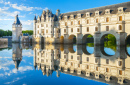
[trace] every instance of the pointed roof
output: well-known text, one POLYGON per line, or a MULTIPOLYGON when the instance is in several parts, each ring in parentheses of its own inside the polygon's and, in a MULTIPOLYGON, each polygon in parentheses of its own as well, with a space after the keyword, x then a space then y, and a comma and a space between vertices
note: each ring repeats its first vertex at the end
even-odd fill
POLYGON ((34 20, 38 20, 37 19, 35 14, 34 20))
POLYGON ((15 18, 15 20, 13 24, 17 25, 21 25, 21 23, 18 17, 18 15, 16 15, 15 18))

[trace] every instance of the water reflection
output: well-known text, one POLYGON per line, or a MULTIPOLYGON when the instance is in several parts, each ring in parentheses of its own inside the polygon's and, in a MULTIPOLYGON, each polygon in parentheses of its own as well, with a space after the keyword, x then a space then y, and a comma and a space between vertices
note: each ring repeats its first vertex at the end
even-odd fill
MULTIPOLYGON (((97 80, 102 82, 109 81, 106 83, 121 83, 119 84, 127 83, 128 85, 129 81, 128 81, 130 78, 130 67, 128 63, 129 63, 130 58, 126 55, 125 51, 125 47, 117 46, 117 50, 115 51, 115 55, 111 56, 111 57, 108 55, 104 55, 104 54, 100 46, 97 46, 93 47, 94 51, 93 55, 89 53, 87 49, 86 51, 87 46, 79 45, 75 46, 71 45, 45 45, 43 49, 40 48, 40 45, 36 45, 35 47, 34 45, 34 67, 42 70, 43 74, 44 75, 48 75, 46 76, 52 75, 53 71, 56 71, 57 73, 57 77, 61 76, 60 75, 60 72, 63 73, 69 74, 75 76, 79 76, 83 78, 92 79, 97 80), (72 49, 74 48, 77 49, 76 52, 72 49), (60 50, 61 49, 63 50, 60 50)), ((89 50, 91 50, 90 48, 89 50)), ((108 50, 107 48, 106 50, 108 50)))
POLYGON ((130 54, 129 48, 127 45, 127 48, 120 46, 116 46, 116 50, 114 50, 110 47, 95 46, 91 43, 92 44, 82 45, 41 45, 37 44, 32 46, 30 44, 24 43, 26 44, 12 44, 12 49, 4 49, 0 51, 0 55, 1 59, 0 64, 1 62, 0 69, 0 76, 2 75, 4 76, 5 74, 9 76, 6 76, 6 80, 5 77, 1 78, 0 82, 2 82, 0 84, 21 84, 21 82, 26 81, 26 84, 32 84, 33 80, 33 84, 37 84, 38 79, 39 81, 38 85, 39 84, 55 84, 48 82, 50 81, 64 83, 61 81, 68 81, 64 84, 67 84, 67 82, 71 82, 71 84, 86 84, 90 81, 93 82, 90 84, 106 84, 104 83, 111 84, 130 84, 130 64, 129 66, 130 57, 126 54, 130 54), (14 83, 10 83, 11 79, 15 80, 25 79, 20 82, 14 83), (47 80, 47 81, 43 82, 42 83, 42 79, 47 80), (108 56, 113 50, 113 54, 109 55, 108 56), (76 78, 78 78, 74 81, 71 81, 76 78), (104 47, 106 51, 104 53, 104 47), (20 77, 22 78, 17 78, 15 77, 20 77), (6 56, 11 56, 12 57, 8 57, 6 56), (25 76, 21 76, 22 74, 25 76), (65 78, 69 78, 68 80, 65 78), (80 82, 76 81, 80 80, 80 82), (96 81, 100 81, 98 82, 94 82, 96 81), (7 65, 8 63, 8 66, 4 66, 7 65), (10 75, 13 74, 12 76, 10 75), (78 77, 73 77, 76 76, 78 77), (28 81, 30 80, 31 82, 28 81), (90 80, 95 80, 93 81, 90 80))

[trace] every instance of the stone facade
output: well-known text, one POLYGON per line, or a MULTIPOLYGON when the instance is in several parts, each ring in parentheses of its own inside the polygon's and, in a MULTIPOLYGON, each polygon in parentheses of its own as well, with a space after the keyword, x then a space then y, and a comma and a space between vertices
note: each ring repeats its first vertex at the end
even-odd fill
POLYGON ((37 19, 35 15, 34 22, 34 26, 33 41, 39 43, 64 43, 68 44, 73 42, 74 35, 76 38, 76 43, 79 44, 83 44, 85 43, 85 39, 89 34, 93 35, 94 39, 94 43, 95 45, 102 44, 101 42, 103 37, 108 34, 112 34, 116 37, 117 45, 123 45, 125 44, 125 40, 130 33, 129 26, 130 28, 130 2, 126 2, 126 3, 117 4, 113 5, 95 8, 78 11, 66 13, 60 13, 60 10, 57 10, 56 14, 53 14, 50 10, 44 11, 40 17, 39 15, 37 19))
POLYGON ((43 73, 43 75, 47 75, 47 76, 51 75, 53 71, 56 71, 57 73, 57 77, 59 77, 61 72, 73 75, 78 76, 85 78, 99 81, 104 82, 110 84, 118 84, 116 83, 123 84, 124 82, 129 85, 130 83, 130 67, 129 62, 130 58, 125 51, 125 47, 123 47, 117 46, 117 50, 114 56, 109 56, 103 53, 102 48, 100 51, 100 46, 95 46, 94 48, 94 52, 95 53, 91 54, 88 52, 87 51, 86 46, 81 45, 77 45, 76 47, 76 51, 74 51, 73 46, 74 45, 47 45, 43 46, 38 44, 36 45, 35 45, 33 49, 34 53, 34 65, 35 69, 38 68, 38 70, 41 69, 43 73), (120 49, 121 48, 123 49, 120 49))

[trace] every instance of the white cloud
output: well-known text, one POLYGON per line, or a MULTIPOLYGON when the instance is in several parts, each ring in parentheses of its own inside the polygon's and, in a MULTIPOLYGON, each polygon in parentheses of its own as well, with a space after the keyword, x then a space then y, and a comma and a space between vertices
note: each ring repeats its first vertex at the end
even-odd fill
POLYGON ((14 20, 12 19, 0 19, 1 20, 14 20))
POLYGON ((29 11, 38 10, 42 10, 42 8, 40 7, 31 7, 27 6, 29 7, 22 5, 18 5, 17 3, 15 4, 11 4, 10 2, 6 2, 3 4, 8 5, 13 8, 21 11, 29 11))
POLYGON ((3 0, 0 0, 0 3, 3 3, 3 0))
POLYGON ((22 21, 20 22, 24 25, 32 25, 33 24, 33 20, 28 20, 26 21, 22 21))

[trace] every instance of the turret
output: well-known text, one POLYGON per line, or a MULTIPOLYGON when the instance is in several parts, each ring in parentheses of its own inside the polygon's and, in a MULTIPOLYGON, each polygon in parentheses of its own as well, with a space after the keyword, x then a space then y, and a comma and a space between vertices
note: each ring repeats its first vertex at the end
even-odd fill
POLYGON ((56 13, 56 14, 58 18, 60 14, 60 10, 58 9, 57 8, 56 13))
POLYGON ((33 34, 35 38, 36 32, 36 23, 37 21, 36 14, 33 21, 33 31, 34 29, 33 34))
POLYGON ((18 15, 16 15, 15 18, 15 20, 12 26, 12 42, 20 42, 20 38, 22 35, 22 25, 18 17, 18 15))

